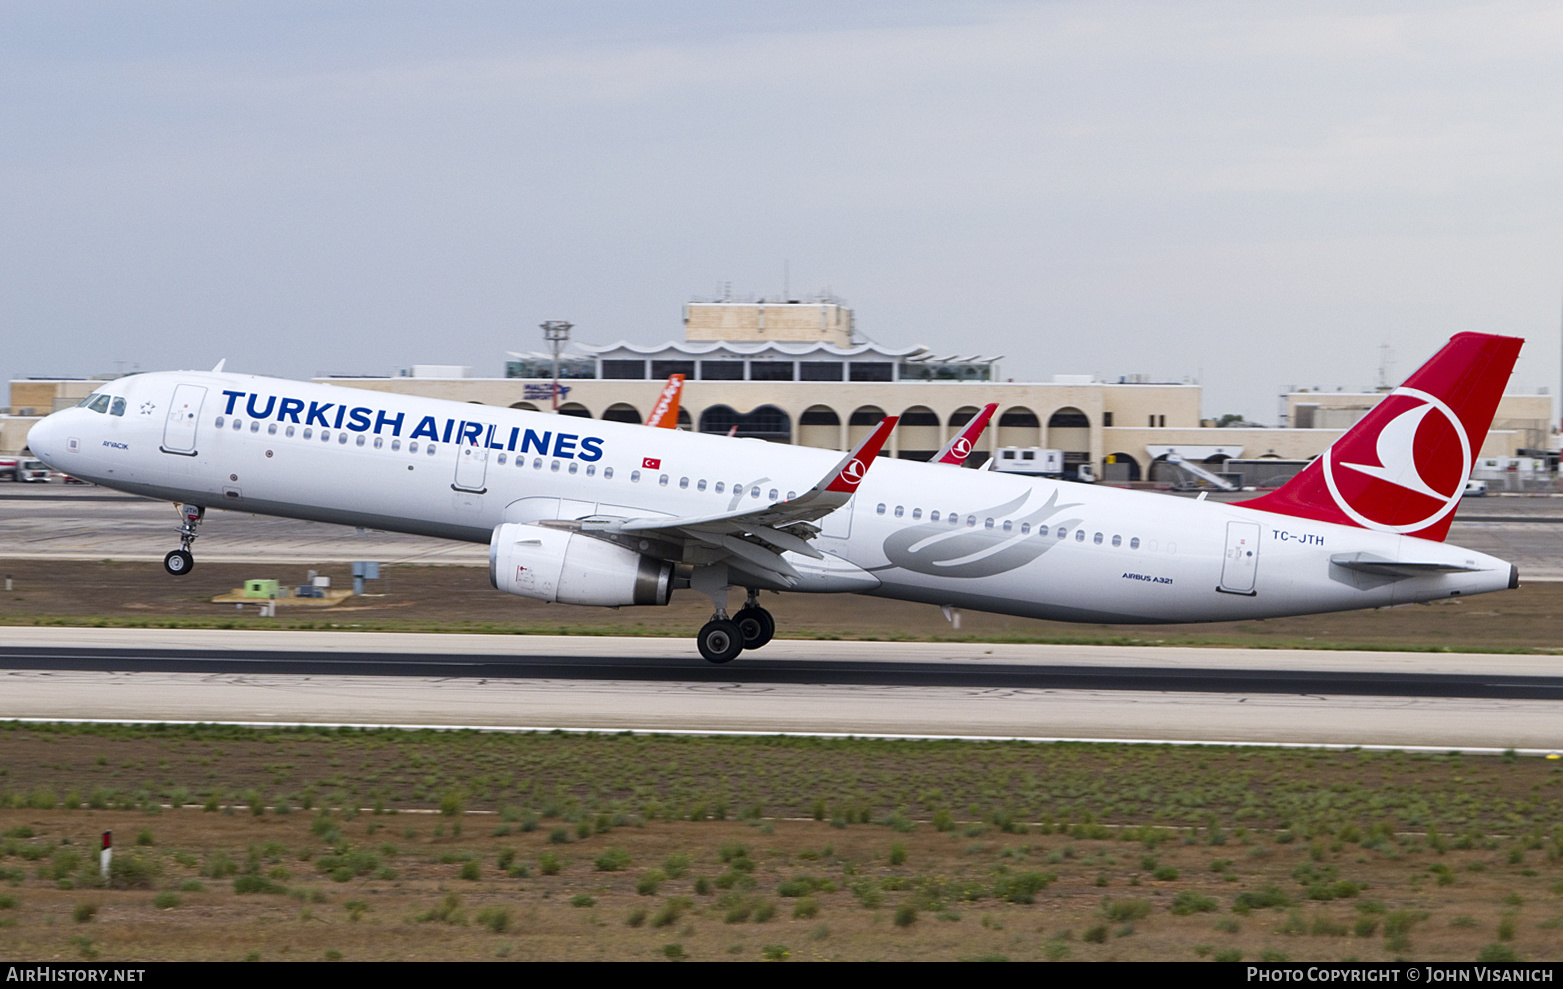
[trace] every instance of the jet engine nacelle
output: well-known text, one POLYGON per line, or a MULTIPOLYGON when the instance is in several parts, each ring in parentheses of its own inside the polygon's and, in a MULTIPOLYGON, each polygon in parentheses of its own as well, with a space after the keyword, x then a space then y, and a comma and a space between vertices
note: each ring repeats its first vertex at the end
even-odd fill
POLYGON ((673 565, 603 540, 573 532, 520 523, 506 523, 493 529, 490 546, 490 578, 492 586, 508 593, 549 602, 614 607, 624 605, 667 605, 671 595, 673 565))

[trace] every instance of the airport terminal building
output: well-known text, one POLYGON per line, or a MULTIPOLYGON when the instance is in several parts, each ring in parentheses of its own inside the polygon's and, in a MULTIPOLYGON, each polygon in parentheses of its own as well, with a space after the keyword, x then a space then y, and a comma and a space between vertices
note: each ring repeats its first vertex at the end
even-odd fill
MULTIPOLYGON (((1004 448, 1060 450, 1066 475, 1087 463, 1109 484, 1164 480, 1166 457, 1218 464, 1230 458, 1304 461, 1320 453, 1378 400, 1375 394, 1300 392, 1286 395, 1285 427, 1215 427, 1201 420, 1201 387, 1194 383, 1153 382, 1134 375, 1107 382, 1088 375, 1056 375, 1048 382, 1014 382, 1000 378, 1000 357, 937 353, 925 347, 886 347, 854 334, 852 310, 826 295, 813 301, 702 301, 684 306, 684 338, 657 344, 574 344, 560 359, 560 414, 642 423, 671 373, 686 376, 680 419, 683 428, 840 450, 851 448, 885 415, 901 416, 884 455, 925 461, 987 402, 998 402, 998 411, 974 458, 984 460, 1004 448)), ((553 408, 553 361, 548 354, 513 354, 502 377, 474 377, 466 367, 420 364, 397 376, 328 376, 316 382, 538 411, 553 408)), ((1550 395, 1505 396, 1482 455, 1510 458, 1523 448, 1555 448, 1550 395)), ((19 450, 32 417, 70 406, 101 381, 48 379, 11 382, 10 417, 0 420, 0 450, 19 450)))

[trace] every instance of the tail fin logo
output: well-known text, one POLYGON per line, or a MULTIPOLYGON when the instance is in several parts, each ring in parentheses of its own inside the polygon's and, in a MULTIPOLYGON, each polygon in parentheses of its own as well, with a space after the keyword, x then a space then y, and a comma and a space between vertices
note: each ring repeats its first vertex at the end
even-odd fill
POLYGON ((964 460, 970 455, 972 447, 971 441, 964 436, 957 438, 952 447, 952 453, 957 457, 964 460))
POLYGON ((1420 531, 1446 517, 1458 504, 1473 462, 1470 440, 1459 417, 1444 401, 1420 389, 1400 387, 1384 399, 1382 407, 1391 415, 1375 435, 1353 436, 1350 443, 1336 443, 1323 457, 1323 474, 1331 496, 1340 510, 1363 527, 1383 532, 1407 533, 1420 531))
POLYGON ((861 460, 853 458, 840 472, 841 479, 850 484, 856 485, 861 481, 865 473, 865 466, 861 460))

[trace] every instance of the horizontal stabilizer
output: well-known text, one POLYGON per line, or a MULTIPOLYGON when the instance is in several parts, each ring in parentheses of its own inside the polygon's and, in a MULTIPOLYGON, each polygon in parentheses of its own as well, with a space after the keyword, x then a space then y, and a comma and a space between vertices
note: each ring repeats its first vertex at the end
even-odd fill
POLYGON ((1329 559, 1333 565, 1360 572, 1399 577, 1412 577, 1442 573, 1475 572, 1482 568, 1447 563, 1402 561, 1394 560, 1368 553, 1335 554, 1329 559))

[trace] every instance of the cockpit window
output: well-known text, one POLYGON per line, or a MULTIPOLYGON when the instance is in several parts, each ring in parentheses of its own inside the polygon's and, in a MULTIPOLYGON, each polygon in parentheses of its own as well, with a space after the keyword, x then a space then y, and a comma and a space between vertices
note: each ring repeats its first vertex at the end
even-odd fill
POLYGON ((91 402, 86 406, 91 410, 98 413, 107 413, 110 403, 110 396, 103 394, 98 394, 93 396, 91 402))
POLYGON ((114 416, 123 416, 126 410, 127 402, 124 397, 113 397, 110 414, 114 416))

